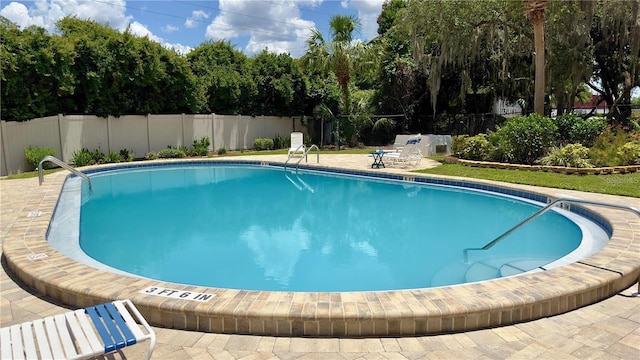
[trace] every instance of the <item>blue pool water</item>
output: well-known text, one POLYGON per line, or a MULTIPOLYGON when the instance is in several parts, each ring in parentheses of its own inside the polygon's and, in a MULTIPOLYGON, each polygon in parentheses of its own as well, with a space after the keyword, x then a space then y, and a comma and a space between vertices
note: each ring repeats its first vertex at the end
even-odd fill
POLYGON ((91 175, 93 190, 89 191, 83 183, 79 241, 81 249, 92 258, 111 267, 133 274, 169 282, 236 289, 300 291, 361 291, 422 288, 455 284, 511 275, 544 266, 570 253, 580 245, 583 234, 580 226, 556 211, 547 212, 488 251, 471 251, 465 262, 464 249, 481 247, 538 210, 541 206, 518 199, 451 187, 312 172, 287 173, 280 168, 220 164, 207 166, 169 166, 101 172, 91 175))

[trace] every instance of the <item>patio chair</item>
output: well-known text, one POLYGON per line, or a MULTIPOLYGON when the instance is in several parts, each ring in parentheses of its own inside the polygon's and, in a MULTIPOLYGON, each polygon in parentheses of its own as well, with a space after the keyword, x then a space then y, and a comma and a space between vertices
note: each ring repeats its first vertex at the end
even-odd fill
POLYGON ((401 164, 405 165, 412 165, 414 166, 419 164, 423 156, 418 145, 421 141, 420 137, 415 137, 409 139, 401 151, 397 152, 386 153, 384 156, 384 161, 389 165, 397 165, 401 164))
POLYGON ((292 132, 290 137, 291 141, 291 145, 288 151, 288 153, 289 157, 294 156, 298 153, 300 153, 300 155, 304 155, 306 148, 304 144, 303 132, 292 132))
POLYGON ((89 307, 6 327, 0 329, 1 359, 87 359, 113 352, 146 340, 150 340, 150 346, 145 358, 149 360, 154 349, 155 343, 155 333, 130 300, 121 300, 89 307), (140 329, 138 322, 144 328, 144 332, 140 329))

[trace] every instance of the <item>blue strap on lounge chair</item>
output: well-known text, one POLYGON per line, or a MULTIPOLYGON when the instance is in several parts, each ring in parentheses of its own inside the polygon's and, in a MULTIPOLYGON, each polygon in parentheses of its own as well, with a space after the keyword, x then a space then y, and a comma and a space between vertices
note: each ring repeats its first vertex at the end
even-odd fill
POLYGON ((154 349, 155 343, 155 333, 130 300, 121 300, 89 307, 20 324, 10 326, 0 329, 0 356, 1 360, 10 359, 87 359, 106 354, 143 341, 150 340, 150 347, 145 358, 149 360, 154 349), (145 329, 144 333, 138 323, 145 329))
POLYGON ((112 304, 108 303, 109 304, 102 304, 91 307, 85 308, 86 313, 90 316, 97 330, 105 345, 105 353, 120 349, 136 343, 136 339, 123 321, 115 308, 112 304))

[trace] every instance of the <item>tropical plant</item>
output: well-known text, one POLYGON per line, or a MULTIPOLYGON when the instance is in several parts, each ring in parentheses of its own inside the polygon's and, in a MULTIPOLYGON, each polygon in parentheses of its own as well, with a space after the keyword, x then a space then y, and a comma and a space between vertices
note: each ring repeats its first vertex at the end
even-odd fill
POLYGON ((209 137, 205 136, 204 136, 199 139, 193 141, 193 145, 191 151, 188 153, 193 156, 204 156, 208 155, 208 147, 211 145, 209 137))
POLYGON ((542 158, 540 162, 544 165, 561 166, 567 167, 588 168, 594 167, 588 160, 589 149, 578 143, 569 144, 561 148, 553 148, 550 154, 542 158))
POLYGON ((622 146, 618 152, 618 155, 621 160, 622 165, 640 165, 640 142, 628 142, 622 146))
MULTIPOLYGON (((302 58, 302 65, 334 74, 341 91, 341 109, 347 114, 351 107, 351 97, 350 84, 354 71, 371 71, 375 62, 370 62, 372 56, 367 45, 361 42, 354 42, 354 33, 361 27, 358 19, 352 16, 336 15, 330 19, 330 41, 325 40, 320 30, 314 29, 311 36, 306 40, 307 51, 302 58)), ((337 126, 337 132, 340 133, 340 121, 338 117, 337 126)), ((340 145, 340 134, 338 139, 338 148, 340 145)))
POLYGON ((624 160, 621 156, 620 152, 623 146, 628 143, 634 141, 634 135, 621 126, 608 126, 596 139, 589 153, 591 161, 596 167, 613 166, 624 165, 624 160))
POLYGON ((72 154, 72 159, 73 164, 77 167, 80 167, 95 164, 92 153, 87 149, 85 148, 80 149, 82 150, 77 151, 72 154))

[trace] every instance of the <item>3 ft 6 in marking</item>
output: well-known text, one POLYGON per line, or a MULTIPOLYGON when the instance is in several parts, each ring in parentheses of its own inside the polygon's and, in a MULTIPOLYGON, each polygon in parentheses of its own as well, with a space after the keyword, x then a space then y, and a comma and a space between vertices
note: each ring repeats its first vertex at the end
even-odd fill
POLYGON ((139 292, 149 295, 153 295, 171 298, 186 300, 192 300, 205 302, 208 301, 216 295, 214 294, 209 294, 170 289, 161 287, 147 287, 139 292))

